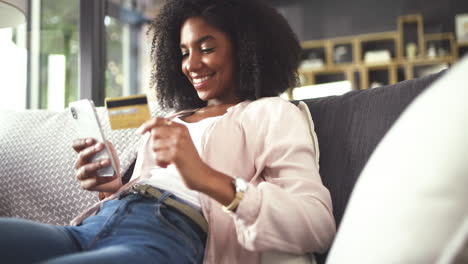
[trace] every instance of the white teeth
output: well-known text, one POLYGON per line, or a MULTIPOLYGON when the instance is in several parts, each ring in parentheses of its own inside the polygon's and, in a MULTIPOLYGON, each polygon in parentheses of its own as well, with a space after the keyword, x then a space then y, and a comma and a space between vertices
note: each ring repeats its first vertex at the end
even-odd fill
POLYGON ((206 77, 193 79, 192 80, 194 84, 198 84, 207 80, 211 77, 207 76, 206 77))

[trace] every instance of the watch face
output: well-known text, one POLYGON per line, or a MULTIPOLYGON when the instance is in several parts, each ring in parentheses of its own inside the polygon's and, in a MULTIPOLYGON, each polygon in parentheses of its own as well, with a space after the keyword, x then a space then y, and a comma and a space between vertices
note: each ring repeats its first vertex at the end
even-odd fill
POLYGON ((248 188, 248 184, 244 179, 240 178, 236 178, 234 182, 234 183, 236 187, 236 192, 246 192, 248 188))

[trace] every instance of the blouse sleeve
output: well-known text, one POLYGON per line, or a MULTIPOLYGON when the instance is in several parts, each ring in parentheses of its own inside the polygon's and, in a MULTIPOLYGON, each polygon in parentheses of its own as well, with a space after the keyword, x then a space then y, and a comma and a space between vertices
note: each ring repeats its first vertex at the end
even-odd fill
POLYGON ((257 135, 249 137, 249 145, 253 147, 252 153, 255 158, 255 167, 263 180, 257 185, 251 183, 235 213, 231 213, 235 223, 238 240, 246 249, 258 251, 276 250, 299 254, 310 252, 324 252, 330 245, 336 231, 332 210, 332 204, 329 192, 323 184, 320 177, 316 160, 317 146, 314 142, 307 119, 296 106, 284 100, 278 98, 266 101, 244 122, 243 126, 247 135, 257 135))

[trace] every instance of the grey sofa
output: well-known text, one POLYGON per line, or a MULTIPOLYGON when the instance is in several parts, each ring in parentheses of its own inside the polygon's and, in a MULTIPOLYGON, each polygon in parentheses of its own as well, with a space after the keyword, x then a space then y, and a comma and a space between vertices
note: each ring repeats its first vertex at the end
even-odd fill
MULTIPOLYGON (((320 148, 320 172, 324 185, 330 190, 333 203, 333 211, 337 225, 339 226, 355 183, 370 156, 382 138, 403 111, 413 99, 444 73, 440 73, 370 90, 353 91, 340 96, 334 96, 305 100, 313 117, 320 148)), ((324 263, 327 254, 317 256, 317 263, 324 263)))
POLYGON ((320 148, 320 172, 323 182, 330 191, 332 196, 335 218, 338 226, 343 215, 350 194, 359 175, 367 161, 381 139, 403 111, 413 99, 445 72, 441 73, 369 90, 353 91, 340 96, 334 96, 305 100, 313 118, 320 148))
MULTIPOLYGON (((43 110, 12 111, 0 110, 0 216, 19 217, 55 224, 65 224, 78 212, 97 201, 96 195, 81 190, 73 176, 74 172, 72 168, 75 156, 70 146, 72 140, 75 136, 67 110, 55 112, 43 110)), ((400 114, 413 99, 443 73, 402 82, 376 89, 350 92, 344 95, 305 100, 312 114, 320 146, 320 172, 324 183, 330 190, 333 201, 335 219, 339 225, 355 182, 368 159, 378 143, 400 114)), ((105 132, 116 148, 121 160, 124 179, 129 179, 136 153, 139 138, 134 135, 132 131, 111 131, 105 114, 105 109, 101 108, 97 111, 103 122, 105 132)), ((318 263, 323 263, 327 254, 318 256, 318 263)), ((153 113, 157 113, 157 109, 153 109, 153 113)))

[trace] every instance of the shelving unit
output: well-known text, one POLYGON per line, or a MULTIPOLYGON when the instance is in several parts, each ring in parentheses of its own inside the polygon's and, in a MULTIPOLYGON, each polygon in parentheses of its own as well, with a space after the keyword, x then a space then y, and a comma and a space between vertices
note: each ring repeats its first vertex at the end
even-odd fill
POLYGON ((381 50, 382 49, 388 50, 390 54, 389 59, 387 62, 390 63, 395 61, 400 51, 398 43, 399 41, 399 37, 397 32, 385 32, 381 33, 369 34, 363 35, 359 35, 356 39, 358 43, 357 48, 357 53, 358 63, 371 64, 377 64, 374 62, 366 62, 365 57, 365 52, 381 50))
POLYGON ((417 58, 423 56, 425 50, 423 18, 421 14, 412 14, 398 17, 397 22, 397 30, 400 40, 398 44, 399 45, 397 57, 399 58, 408 57, 407 52, 405 48, 409 43, 413 43, 417 45, 416 54, 417 58))
POLYGON ((304 52, 303 63, 298 71, 301 77, 301 85, 310 85, 342 80, 347 80, 351 82, 354 89, 367 89, 377 83, 383 85, 396 83, 400 81, 419 77, 420 72, 426 72, 433 68, 437 70, 439 66, 449 66, 457 61, 458 57, 468 53, 468 43, 456 43, 454 33, 424 34, 423 18, 420 14, 402 16, 397 18, 397 31, 385 32, 301 42, 304 52))
POLYGON ((430 48, 433 47, 436 49, 442 49, 446 51, 447 53, 446 55, 454 58, 458 57, 458 50, 455 43, 455 38, 453 34, 454 33, 439 33, 437 34, 429 34, 425 35, 424 40, 424 45, 426 48, 426 54, 424 54, 428 57, 432 57, 429 53, 430 48))
POLYGON ((394 61, 389 63, 381 64, 367 64, 362 66, 361 71, 361 75, 362 79, 361 84, 361 89, 365 89, 372 86, 372 83, 378 82, 379 83, 393 84, 397 82, 397 65, 394 61))

